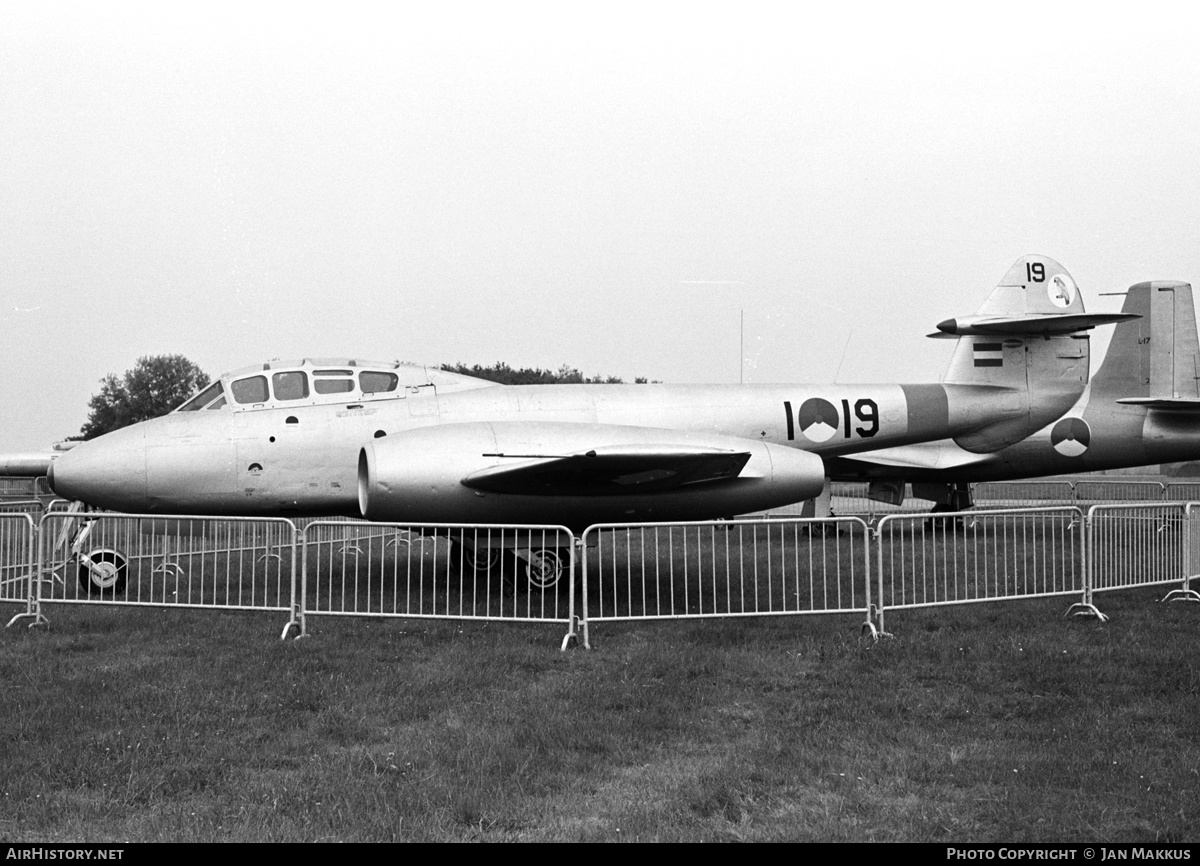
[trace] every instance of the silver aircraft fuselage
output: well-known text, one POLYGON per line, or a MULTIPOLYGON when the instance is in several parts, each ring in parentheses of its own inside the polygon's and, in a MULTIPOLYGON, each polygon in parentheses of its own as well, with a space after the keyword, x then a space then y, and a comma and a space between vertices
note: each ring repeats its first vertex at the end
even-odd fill
POLYGON ((944 440, 969 456, 995 454, 1052 423, 1075 405, 1089 380, 1089 328, 1137 318, 1132 314, 1087 314, 1075 283, 1059 262, 1032 254, 1018 259, 973 316, 942 321, 937 337, 956 340, 952 359, 940 384, 717 385, 609 384, 502 386, 435 368, 326 358, 266 364, 228 374, 167 416, 125 428, 85 443, 59 458, 50 472, 55 493, 103 508, 136 513, 253 516, 347 515, 408 522, 551 523, 579 527, 595 522, 704 519, 758 511, 818 496, 830 475, 826 462, 944 440))
MULTIPOLYGON (((442 487, 457 482, 460 467, 448 466, 454 457, 429 443, 486 425, 488 431, 533 431, 537 440, 528 445, 543 454, 572 449, 590 435, 601 445, 610 431, 627 431, 630 443, 648 438, 685 445, 758 445, 777 469, 792 451, 823 457, 966 434, 1017 417, 1031 423, 1028 396, 1008 389, 969 385, 727 386, 715 385, 572 385, 502 386, 417 366, 387 366, 406 381, 390 394, 310 395, 293 401, 274 397, 252 405, 236 405, 232 399, 213 409, 177 412, 110 433, 74 449, 54 462, 51 484, 59 495, 99 507, 126 512, 245 516, 362 515, 360 464, 363 453, 400 455, 432 473, 447 463, 442 487)), ((495 453, 490 438, 467 456, 479 468, 530 459, 530 453, 495 453)), ((446 491, 407 490, 412 516, 433 512, 427 505, 446 491)), ((804 477, 806 495, 825 478, 820 459, 795 467, 804 477)), ((312 373, 335 362, 271 364, 271 372, 312 373)), ((225 377, 225 392, 231 395, 238 373, 225 377)), ((653 507, 629 516, 644 517, 663 511, 653 507)), ((459 513, 433 509, 440 520, 459 513)), ((474 439, 460 437, 469 453, 474 439)), ((503 515, 502 502, 497 502, 496 519, 503 515)))

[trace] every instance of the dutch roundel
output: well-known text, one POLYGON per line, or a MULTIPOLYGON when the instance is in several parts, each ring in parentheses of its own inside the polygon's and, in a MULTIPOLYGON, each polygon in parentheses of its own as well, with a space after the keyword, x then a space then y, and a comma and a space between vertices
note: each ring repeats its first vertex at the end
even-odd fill
POLYGON ((1086 452, 1090 443, 1090 429, 1088 425, 1082 418, 1062 418, 1051 430, 1051 444, 1056 451, 1064 456, 1073 457, 1079 456, 1086 452))
POLYGON ((838 431, 839 419, 839 413, 833 404, 824 399, 815 397, 807 400, 801 405, 797 414, 797 420, 801 431, 806 438, 814 442, 823 442, 829 439, 838 431))

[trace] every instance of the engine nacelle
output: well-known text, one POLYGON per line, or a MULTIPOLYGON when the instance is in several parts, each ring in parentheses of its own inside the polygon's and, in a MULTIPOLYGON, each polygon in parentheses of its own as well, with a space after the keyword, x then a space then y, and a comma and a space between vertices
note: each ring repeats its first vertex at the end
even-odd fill
MULTIPOLYGON (((418 523, 519 524, 564 525, 578 531, 594 523, 701 520, 759 511, 817 497, 824 484, 824 464, 817 455, 780 445, 740 438, 643 427, 551 422, 483 422, 432 426, 376 439, 363 447, 359 456, 358 491, 361 513, 370 520, 418 523), (462 481, 498 467, 528 465, 599 451, 606 455, 634 454, 639 459, 684 451, 694 454, 709 450, 719 455, 750 454, 737 476, 704 480, 663 489, 661 483, 643 491, 613 487, 600 496, 561 492, 550 486, 504 492, 468 486, 462 481)), ((642 474, 661 477, 668 471, 642 474)))

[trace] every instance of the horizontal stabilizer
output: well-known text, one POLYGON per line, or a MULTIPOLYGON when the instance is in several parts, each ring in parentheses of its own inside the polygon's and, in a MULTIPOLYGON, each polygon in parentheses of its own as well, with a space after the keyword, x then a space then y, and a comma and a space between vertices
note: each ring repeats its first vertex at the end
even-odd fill
POLYGON ((526 495, 567 496, 624 495, 661 492, 686 485, 727 480, 737 477, 751 457, 750 453, 681 446, 653 450, 634 446, 615 446, 567 456, 540 457, 527 462, 490 467, 470 474, 460 481, 463 485, 480 491, 526 495))
POLYGON ((1120 404, 1140 406, 1148 409, 1187 413, 1200 413, 1200 398, 1168 397, 1149 397, 1145 398, 1120 398, 1115 401, 1120 404))
POLYGON ((1009 317, 987 316, 945 320, 936 326, 942 334, 951 336, 986 335, 1038 336, 1070 333, 1138 318, 1140 316, 1129 314, 1095 314, 1079 313, 1062 315, 1050 314, 1037 314, 1009 317))

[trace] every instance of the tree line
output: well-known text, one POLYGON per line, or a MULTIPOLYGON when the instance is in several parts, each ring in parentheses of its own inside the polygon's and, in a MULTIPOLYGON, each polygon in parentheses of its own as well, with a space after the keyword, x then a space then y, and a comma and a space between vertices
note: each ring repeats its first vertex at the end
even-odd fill
MULTIPOLYGON (((487 367, 477 364, 469 366, 460 362, 452 365, 446 364, 441 365, 442 370, 470 376, 508 385, 553 384, 623 384, 625 380, 614 376, 585 376, 578 370, 565 364, 556 371, 525 367, 516 369, 501 361, 487 367)), ((645 384, 650 381, 642 376, 634 379, 634 384, 645 384)))

